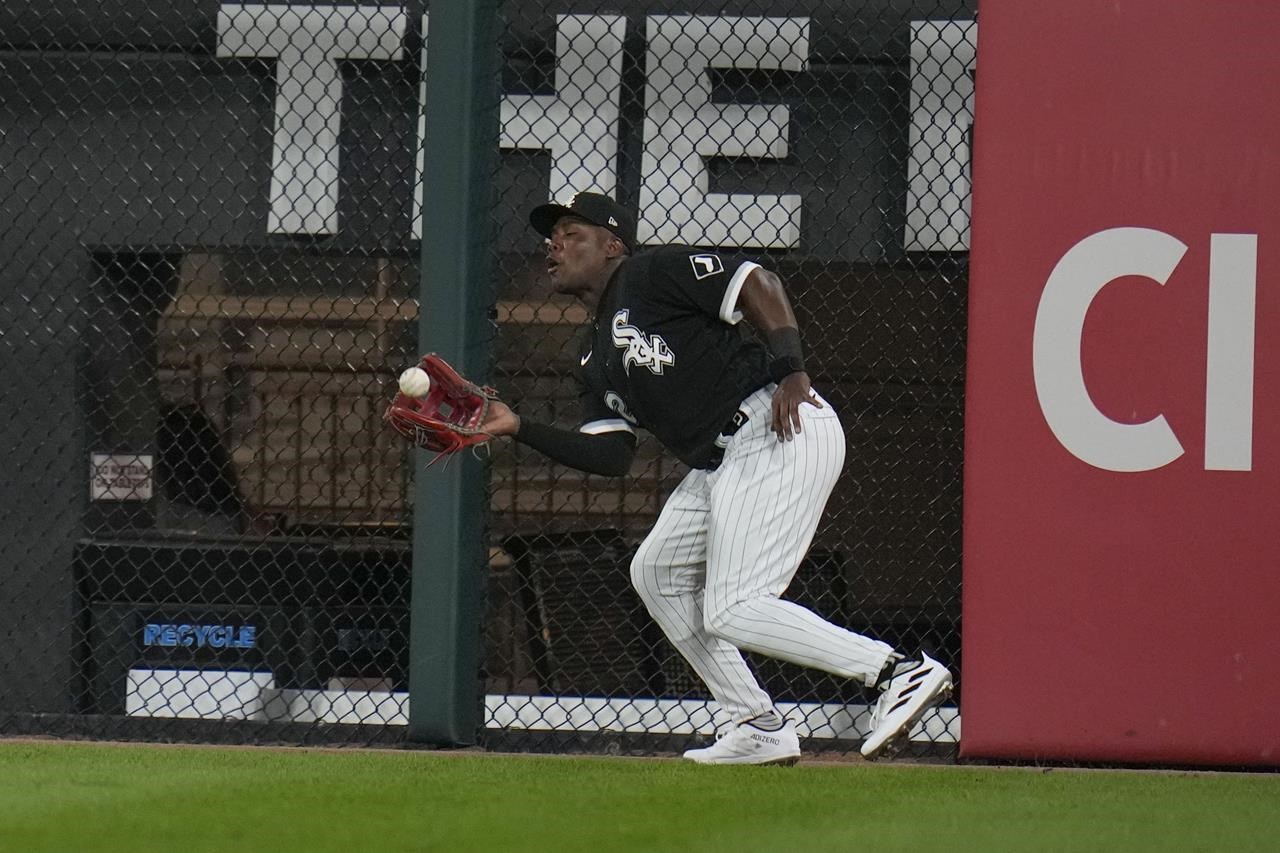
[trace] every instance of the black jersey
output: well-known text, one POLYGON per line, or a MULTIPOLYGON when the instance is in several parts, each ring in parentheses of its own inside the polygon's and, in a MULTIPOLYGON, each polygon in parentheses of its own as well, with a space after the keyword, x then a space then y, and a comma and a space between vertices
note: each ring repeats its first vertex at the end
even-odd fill
POLYGON ((736 325, 742 316, 736 308, 739 292, 756 263, 727 264, 722 256, 681 246, 668 246, 630 258, 617 270, 601 296, 591 325, 582 338, 578 354, 583 420, 580 430, 592 434, 641 427, 652 433, 667 449, 692 468, 712 467, 720 453, 714 442, 735 414, 742 399, 769 382, 769 354, 761 344, 744 336, 736 325))

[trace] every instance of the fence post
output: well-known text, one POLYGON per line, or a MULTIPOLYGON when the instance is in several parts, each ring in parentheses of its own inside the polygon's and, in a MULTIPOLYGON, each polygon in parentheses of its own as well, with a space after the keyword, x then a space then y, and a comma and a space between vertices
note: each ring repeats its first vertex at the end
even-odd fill
MULTIPOLYGON (((454 0, 431 5, 425 73, 426 126, 422 144, 424 148, 419 334, 419 351, 441 353, 466 375, 479 380, 487 375, 489 336, 485 327, 491 306, 492 238, 489 191, 498 142, 497 0, 454 0)), ((479 638, 487 544, 484 540, 486 487, 481 462, 464 452, 448 464, 424 472, 422 458, 416 458, 410 641, 409 646, 409 739, 441 745, 474 744, 480 723, 479 638)))

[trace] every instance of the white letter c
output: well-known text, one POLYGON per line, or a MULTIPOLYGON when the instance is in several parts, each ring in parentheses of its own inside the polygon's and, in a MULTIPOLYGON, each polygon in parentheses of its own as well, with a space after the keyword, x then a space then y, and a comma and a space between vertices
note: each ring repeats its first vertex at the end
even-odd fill
POLYGON ((1146 471, 1162 467, 1181 456, 1184 450, 1162 414, 1140 425, 1115 422, 1096 408, 1086 389, 1081 362, 1081 347, 1084 322, 1093 299, 1108 283, 1122 276, 1140 275, 1164 285, 1188 247, 1163 231, 1123 226, 1098 232, 1073 245, 1058 262, 1046 282, 1037 311, 1033 341, 1033 373, 1039 403, 1047 423, 1059 442, 1076 457, 1097 468, 1120 472, 1146 471))

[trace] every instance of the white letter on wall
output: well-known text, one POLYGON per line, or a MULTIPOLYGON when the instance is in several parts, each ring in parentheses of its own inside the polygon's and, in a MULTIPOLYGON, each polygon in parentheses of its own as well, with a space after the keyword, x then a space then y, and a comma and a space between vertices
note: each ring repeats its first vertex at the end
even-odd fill
POLYGON ((218 57, 274 57, 276 61, 275 123, 268 231, 274 233, 331 234, 337 232, 338 148, 342 94, 342 83, 337 64, 339 59, 399 59, 405 27, 405 14, 396 7, 362 6, 329 6, 325 7, 223 4, 218 14, 218 57))
POLYGON ((916 21, 911 24, 910 70, 911 74, 908 180, 904 248, 909 251, 967 251, 969 247, 970 149, 967 133, 973 121, 974 84, 972 74, 976 57, 977 22, 959 20, 955 21, 916 21))
POLYGON ((1162 415, 1139 425, 1113 421, 1097 409, 1089 396, 1083 376, 1081 350, 1084 323, 1091 301, 1110 281, 1123 276, 1145 276, 1163 285, 1186 251, 1187 246, 1164 232, 1142 228, 1114 228, 1088 236, 1064 253, 1047 280, 1036 315, 1033 342, 1033 374, 1039 402, 1048 425, 1063 447, 1082 461, 1105 470, 1128 472, 1151 470, 1166 465, 1182 455, 1184 450, 1162 415))
POLYGON ((809 47, 809 18, 650 16, 647 23, 646 111, 638 231, 640 243, 684 242, 692 245, 788 248, 797 245, 799 236, 800 196, 709 193, 709 174, 703 158, 716 156, 784 158, 788 153, 789 107, 711 103, 712 87, 707 68, 779 69, 797 71, 807 67, 809 47))
POLYGON ((1252 442, 1257 234, 1212 234, 1210 251, 1205 441, 1205 470, 1251 471, 1252 442))
POLYGON ((412 214, 412 235, 414 239, 422 239, 422 208, 425 179, 424 175, 426 116, 426 79, 429 21, 429 11, 422 15, 421 44, 419 74, 418 114, 416 140, 413 207, 412 214))
POLYGON ((621 72, 626 21, 624 16, 557 15, 555 95, 505 95, 501 105, 501 147, 551 151, 552 159, 548 198, 566 203, 576 191, 595 191, 614 197, 617 186, 618 121, 620 112, 621 72))

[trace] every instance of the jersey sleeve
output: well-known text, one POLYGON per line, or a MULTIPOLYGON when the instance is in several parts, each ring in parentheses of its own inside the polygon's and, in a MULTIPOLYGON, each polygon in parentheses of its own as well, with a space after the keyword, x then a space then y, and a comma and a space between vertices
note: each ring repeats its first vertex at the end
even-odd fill
POLYGON ((667 300, 677 303, 691 304, 704 313, 729 324, 737 324, 743 316, 737 305, 741 290, 749 274, 760 265, 753 262, 732 260, 716 253, 690 249, 665 252, 654 261, 653 278, 661 293, 667 300))
POLYGON ((619 431, 634 434, 635 430, 632 424, 618 413, 610 409, 600 395, 584 387, 581 396, 581 405, 582 421, 578 428, 580 432, 593 435, 619 431))

